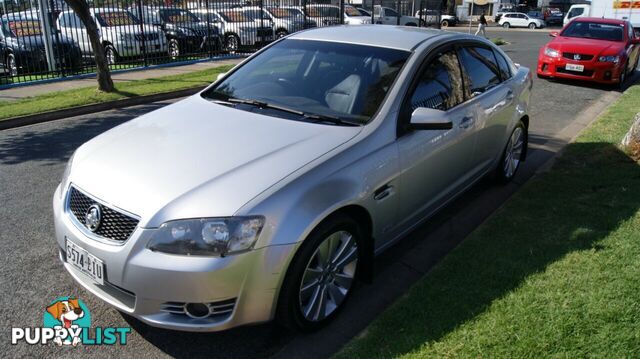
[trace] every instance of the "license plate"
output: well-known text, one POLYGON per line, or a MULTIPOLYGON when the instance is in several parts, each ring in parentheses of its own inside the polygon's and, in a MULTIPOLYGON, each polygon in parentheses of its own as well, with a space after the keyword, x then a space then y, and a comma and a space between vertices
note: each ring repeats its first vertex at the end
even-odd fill
POLYGON ((78 269, 83 273, 87 275, 97 283, 103 285, 104 283, 104 265, 103 261, 92 255, 82 248, 67 239, 66 242, 66 261, 78 269))
POLYGON ((583 72, 584 70, 584 66, 582 65, 570 64, 566 64, 565 69, 570 71, 583 72))

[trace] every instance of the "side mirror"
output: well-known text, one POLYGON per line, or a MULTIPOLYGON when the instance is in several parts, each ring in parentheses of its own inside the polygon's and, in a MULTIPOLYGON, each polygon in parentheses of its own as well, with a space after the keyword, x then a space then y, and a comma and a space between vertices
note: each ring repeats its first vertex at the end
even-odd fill
POLYGON ((223 73, 218 74, 216 81, 218 81, 222 79, 226 76, 227 73, 225 72, 223 73))
POLYGON ((549 36, 552 37, 556 37, 560 34, 559 33, 558 31, 553 31, 549 33, 549 36))
POLYGON ((409 128, 415 130, 445 130, 452 129, 453 125, 451 120, 447 116, 445 111, 422 107, 414 110, 410 118, 409 128))

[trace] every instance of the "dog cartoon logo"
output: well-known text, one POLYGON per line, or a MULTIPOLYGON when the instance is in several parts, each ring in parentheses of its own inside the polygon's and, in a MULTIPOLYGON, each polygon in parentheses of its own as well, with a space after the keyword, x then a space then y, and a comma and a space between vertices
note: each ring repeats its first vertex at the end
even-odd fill
POLYGON ((84 303, 77 298, 67 297, 59 297, 50 304, 46 309, 44 316, 44 321, 45 327, 53 328, 59 331, 62 330, 69 334, 62 337, 57 335, 54 339, 53 342, 60 346, 65 345, 76 346, 83 341, 81 337, 82 329, 90 327, 90 314, 88 309, 84 303))

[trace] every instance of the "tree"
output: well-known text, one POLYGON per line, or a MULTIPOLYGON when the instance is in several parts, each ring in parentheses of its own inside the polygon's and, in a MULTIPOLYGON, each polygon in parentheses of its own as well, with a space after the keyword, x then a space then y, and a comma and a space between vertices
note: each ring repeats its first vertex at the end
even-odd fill
POLYGON ((97 73, 98 89, 105 92, 114 92, 114 87, 110 72, 105 55, 105 52, 100 40, 96 23, 90 13, 90 7, 86 0, 65 0, 66 2, 77 15, 85 27, 94 53, 94 57, 97 69, 96 72, 97 73))

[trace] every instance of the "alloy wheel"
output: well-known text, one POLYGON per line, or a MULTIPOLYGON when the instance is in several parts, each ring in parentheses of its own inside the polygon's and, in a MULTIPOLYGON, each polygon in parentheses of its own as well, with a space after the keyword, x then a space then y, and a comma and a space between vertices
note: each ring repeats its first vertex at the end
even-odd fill
POLYGON ((521 160, 524 141, 524 133, 522 127, 516 127, 511 136, 508 144, 506 148, 505 153, 503 167, 503 171, 505 178, 511 178, 515 173, 519 165, 521 160))
POLYGON ((333 313, 343 302, 349 292, 354 281, 358 257, 358 251, 356 239, 351 233, 344 231, 335 232, 324 239, 315 251, 305 269, 299 291, 300 308, 304 317, 308 320, 314 322, 320 321, 333 313))
POLYGON ((238 50, 239 46, 239 42, 238 38, 234 35, 229 35, 226 39, 226 47, 228 51, 230 51, 234 52, 238 50))
POLYGON ((18 74, 18 70, 14 55, 9 55, 7 59, 7 67, 9 71, 10 76, 17 76, 18 74))
POLYGON ((170 57, 175 58, 179 56, 180 55, 180 51, 178 42, 174 39, 170 41, 168 46, 168 50, 170 57))
POLYGON ((116 56, 114 51, 113 48, 109 47, 107 47, 105 51, 105 55, 107 62, 107 64, 112 65, 116 63, 116 56))

